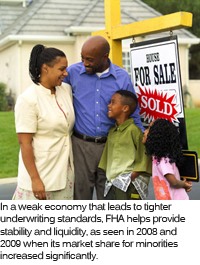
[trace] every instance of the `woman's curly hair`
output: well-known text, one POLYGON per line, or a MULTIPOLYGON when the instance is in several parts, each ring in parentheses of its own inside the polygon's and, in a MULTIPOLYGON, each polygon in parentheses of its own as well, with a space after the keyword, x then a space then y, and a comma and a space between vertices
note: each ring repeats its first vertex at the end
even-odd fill
POLYGON ((145 145, 147 154, 153 156, 157 159, 158 163, 160 162, 161 158, 169 158, 169 162, 171 163, 175 162, 177 166, 181 166, 183 157, 179 133, 177 128, 174 124, 167 120, 163 119, 157 119, 152 125, 149 129, 146 142, 145 145))

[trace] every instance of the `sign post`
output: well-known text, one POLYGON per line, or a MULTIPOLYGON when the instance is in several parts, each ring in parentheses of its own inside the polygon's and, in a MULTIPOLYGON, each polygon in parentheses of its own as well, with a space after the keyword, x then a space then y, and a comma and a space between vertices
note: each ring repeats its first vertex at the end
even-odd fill
MULTIPOLYGON (((105 29, 100 31, 93 32, 92 35, 99 35, 107 39, 109 43, 110 47, 110 53, 109 57, 113 63, 123 68, 122 57, 122 40, 125 39, 148 35, 190 27, 192 27, 192 23, 193 15, 188 12, 179 12, 146 20, 140 21, 125 25, 121 25, 121 13, 120 0, 104 0, 105 14, 105 29)), ((170 108, 166 100, 165 109, 163 109, 163 113, 169 114, 172 110, 171 116, 176 119, 179 119, 180 123, 179 124, 180 131, 182 132, 182 139, 185 149, 187 149, 187 140, 184 119, 184 117, 181 117, 183 111, 179 111, 179 107, 183 110, 182 105, 178 107, 173 107, 169 111, 169 107, 170 108)), ((173 74, 175 70, 173 69, 174 65, 169 65, 160 70, 158 67, 157 72, 157 81, 162 79, 162 75, 160 75, 160 71, 164 71, 163 76, 165 73, 165 71, 170 71, 172 76, 171 75, 170 83, 174 82, 174 78, 173 74)), ((177 90, 177 96, 180 102, 182 101, 181 95, 179 95, 177 90)), ((174 104, 174 100, 178 100, 174 97, 170 99, 172 104, 174 104)), ((170 81, 166 79, 165 81, 170 81)))
POLYGON ((122 47, 121 40, 125 39, 153 34, 185 28, 192 27, 192 21, 193 17, 192 13, 186 12, 179 12, 145 20, 132 23, 124 25, 121 25, 121 13, 120 0, 104 0, 105 16, 105 30, 97 31, 92 33, 92 35, 99 35, 107 39, 110 45, 110 58, 113 63, 121 67, 122 67, 122 47))

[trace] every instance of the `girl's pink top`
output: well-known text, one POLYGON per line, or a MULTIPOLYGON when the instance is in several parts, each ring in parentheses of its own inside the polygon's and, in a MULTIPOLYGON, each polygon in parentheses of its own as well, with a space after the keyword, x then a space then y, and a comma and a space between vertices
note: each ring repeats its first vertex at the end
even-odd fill
POLYGON ((189 197, 187 193, 184 188, 178 188, 178 189, 171 187, 169 183, 165 177, 163 177, 167 174, 172 174, 174 175, 176 179, 180 180, 180 176, 179 171, 175 163, 170 164, 168 158, 162 158, 159 164, 155 158, 153 158, 153 159, 152 171, 153 177, 153 181, 155 196, 156 200, 189 200, 189 197))

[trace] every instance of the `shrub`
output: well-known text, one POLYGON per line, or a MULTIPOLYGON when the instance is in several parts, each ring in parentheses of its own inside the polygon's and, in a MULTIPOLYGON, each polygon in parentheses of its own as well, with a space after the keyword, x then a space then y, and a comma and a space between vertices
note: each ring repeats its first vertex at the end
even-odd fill
POLYGON ((7 108, 7 103, 5 89, 6 91, 6 84, 1 82, 0 83, 0 111, 5 111, 7 108))

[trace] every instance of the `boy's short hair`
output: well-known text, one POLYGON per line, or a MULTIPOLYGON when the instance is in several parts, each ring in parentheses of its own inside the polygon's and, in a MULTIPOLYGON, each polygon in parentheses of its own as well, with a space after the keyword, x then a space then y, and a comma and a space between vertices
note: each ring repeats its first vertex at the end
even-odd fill
POLYGON ((120 94, 122 97, 121 103, 124 105, 128 105, 130 109, 130 115, 132 115, 136 109, 137 107, 138 102, 137 97, 135 94, 129 91, 125 90, 119 90, 114 93, 116 93, 120 94))

